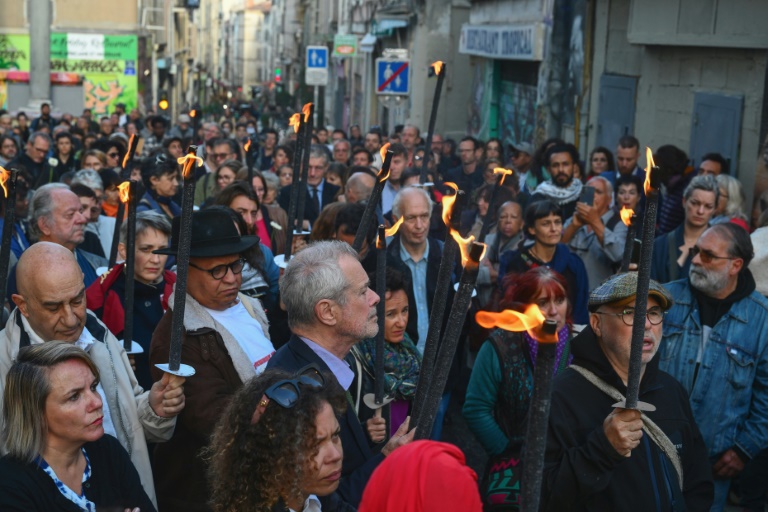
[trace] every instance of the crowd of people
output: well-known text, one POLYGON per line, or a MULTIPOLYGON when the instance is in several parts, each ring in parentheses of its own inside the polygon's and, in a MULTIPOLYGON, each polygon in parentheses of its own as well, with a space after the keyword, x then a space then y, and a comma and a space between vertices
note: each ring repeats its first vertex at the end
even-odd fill
MULTIPOLYGON (((526 433, 541 331, 514 332, 479 327, 474 311, 523 310, 532 303, 557 326, 554 384, 543 475, 541 510, 723 510, 729 500, 748 510, 764 510, 768 469, 768 275, 762 268, 768 254, 768 214, 746 218, 744 190, 721 155, 710 152, 698 163, 672 144, 658 147, 652 156, 662 175, 643 342, 640 400, 655 407, 644 411, 612 406, 626 397, 635 302, 638 274, 620 270, 629 231, 619 212, 631 208, 642 226, 646 204, 640 142, 628 134, 614 148, 595 147, 583 162, 576 147, 560 139, 514 144, 465 136, 456 141, 434 133, 427 148, 423 131, 409 123, 393 131, 315 128, 308 154, 302 227, 310 234, 288 237, 288 213, 299 165, 295 132, 263 129, 247 109, 237 118, 143 115, 117 104, 111 114, 94 120, 91 111, 53 117, 47 104, 36 119, 0 112, 0 166, 18 169, 16 202, 2 201, 0 225, 11 207, 15 214, 0 352, 2 411, 0 506, 1 510, 322 511, 519 510, 526 433), (452 229, 486 244, 473 301, 428 440, 415 441, 411 414, 425 355, 446 237, 452 229), (392 157, 375 224, 401 225, 387 244, 386 293, 380 297, 372 289, 377 269, 374 226, 361 226, 362 214, 376 184, 386 142, 392 157), (127 222, 116 231, 120 185, 131 179, 140 183, 135 245, 133 318, 126 318, 127 222), (192 143, 202 147, 203 165, 196 169, 189 261, 178 261, 181 224, 181 158, 192 143), (439 441, 450 403, 460 408, 467 426, 488 454, 488 465, 477 474, 467 466, 462 448, 439 441), (184 300, 182 361, 196 370, 187 380, 158 369, 170 359, 174 304, 184 300), (379 410, 363 398, 375 390, 377 358, 383 359, 386 405, 379 410), (377 303, 384 300, 384 354, 376 354, 377 303), (188 265, 186 297, 175 297, 176 265, 188 265), (140 351, 127 353, 122 342, 128 321, 140 351), (448 214, 443 199, 461 193, 467 205, 448 214), (125 160, 131 135, 143 138, 142 152, 125 160), (360 252, 350 247, 359 231, 366 230, 360 252), (290 241, 293 255, 287 266, 278 264, 290 241), (109 268, 113 241, 118 261, 109 268)), ((458 257, 450 279, 456 285, 462 266, 458 257)), ((444 316, 447 320, 454 292, 451 286, 444 316)))

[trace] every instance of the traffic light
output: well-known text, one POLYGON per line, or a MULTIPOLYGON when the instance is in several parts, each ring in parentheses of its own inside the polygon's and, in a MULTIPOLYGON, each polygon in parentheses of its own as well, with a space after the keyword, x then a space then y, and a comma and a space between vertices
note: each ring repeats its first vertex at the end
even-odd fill
POLYGON ((276 68, 275 71, 275 82, 280 83, 282 80, 281 74, 282 72, 280 68, 276 68))
POLYGON ((158 108, 163 111, 167 110, 169 107, 168 95, 166 91, 160 91, 159 94, 158 108))

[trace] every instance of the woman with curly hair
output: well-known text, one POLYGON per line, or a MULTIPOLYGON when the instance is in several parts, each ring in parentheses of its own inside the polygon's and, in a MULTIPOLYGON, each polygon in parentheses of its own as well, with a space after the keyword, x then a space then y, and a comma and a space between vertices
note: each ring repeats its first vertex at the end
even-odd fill
POLYGON ((313 364, 294 374, 279 370, 269 370, 247 382, 233 397, 217 426, 207 453, 211 461, 208 474, 212 492, 211 506, 215 512, 263 512, 320 510, 324 512, 355 512, 352 508, 334 494, 341 476, 343 453, 336 416, 344 413, 347 403, 343 390, 324 377, 313 364))

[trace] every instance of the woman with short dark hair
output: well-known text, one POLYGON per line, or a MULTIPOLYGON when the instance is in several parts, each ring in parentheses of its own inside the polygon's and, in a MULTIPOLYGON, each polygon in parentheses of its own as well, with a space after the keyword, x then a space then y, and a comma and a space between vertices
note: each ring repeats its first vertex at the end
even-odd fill
POLYGON ((161 152, 155 156, 147 158, 141 167, 141 174, 146 192, 137 205, 137 212, 152 210, 164 214, 170 221, 181 214, 181 208, 174 200, 179 187, 180 177, 176 160, 169 153, 161 152))
POLYGON ((0 460, 0 511, 94 511, 107 509, 153 511, 155 508, 141 485, 140 478, 127 453, 115 438, 104 434, 102 400, 98 390, 99 372, 87 354, 74 344, 53 341, 22 348, 7 374, 3 400, 3 441, 8 454, 0 460))

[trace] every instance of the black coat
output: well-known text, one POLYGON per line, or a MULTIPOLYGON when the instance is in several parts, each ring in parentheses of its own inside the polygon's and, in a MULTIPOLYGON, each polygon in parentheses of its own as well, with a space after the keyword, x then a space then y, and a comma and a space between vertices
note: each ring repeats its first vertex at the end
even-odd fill
MULTIPOLYGON (((83 484, 83 490, 86 497, 100 508, 106 509, 112 507, 121 510, 138 507, 144 512, 154 512, 155 508, 142 487, 139 476, 128 455, 116 439, 107 434, 98 440, 84 445, 91 467, 91 478, 83 484)), ((63 496, 52 479, 35 463, 24 463, 6 456, 0 459, 0 509, 4 512, 46 511, 79 512, 80 508, 63 496)))
MULTIPOLYGON (((603 421, 612 412, 614 400, 570 367, 560 373, 554 383, 551 406, 542 493, 542 511, 602 511, 615 510, 644 512, 657 510, 672 511, 705 511, 710 509, 714 491, 707 451, 692 415, 687 394, 680 384, 668 374, 658 369, 658 354, 647 366, 641 382, 639 399, 655 406, 657 411, 646 413, 664 432, 678 449, 682 464, 684 478, 682 495, 675 470, 669 460, 644 431, 641 443, 628 458, 618 454, 609 442, 603 430, 603 421)), ((599 345, 592 329, 588 326, 572 341, 573 365, 583 366, 626 396, 626 387, 613 369, 599 345)))
MULTIPOLYGON (((384 455, 373 455, 370 449, 367 436, 352 407, 348 407, 343 417, 338 418, 341 432, 340 436, 344 452, 344 456, 341 481, 337 491, 341 498, 350 505, 357 507, 361 501, 364 488, 373 471, 383 461, 384 455)), ((297 336, 293 335, 286 345, 282 346, 272 357, 269 362, 267 368, 278 368, 292 373, 312 363, 316 364, 324 374, 331 374, 330 370, 323 360, 297 336)), ((349 354, 348 359, 350 366, 354 371, 355 366, 353 357, 349 354)))
MULTIPOLYGON (((327 205, 335 201, 336 196, 340 188, 325 181, 323 187, 321 201, 321 209, 327 205)), ((316 210, 315 206, 310 196, 309 190, 305 190, 305 194, 306 198, 304 219, 312 223, 316 220, 320 212, 316 210)), ((289 212, 290 200, 290 196, 293 184, 281 189, 278 199, 278 204, 287 212, 289 212)))

